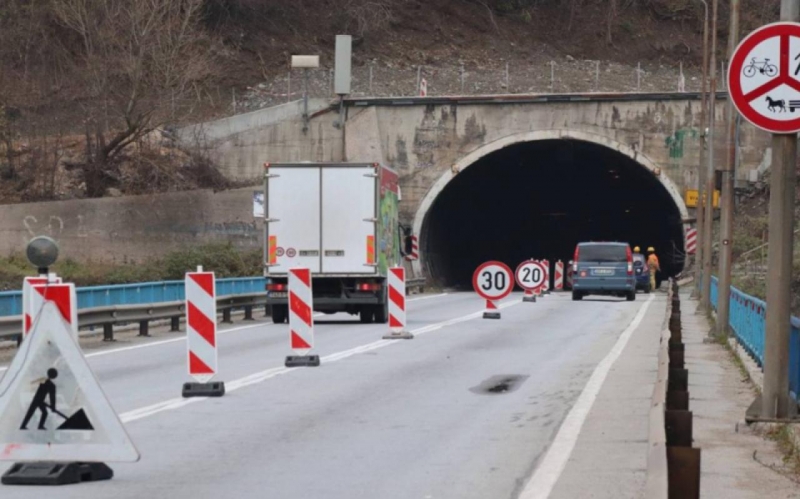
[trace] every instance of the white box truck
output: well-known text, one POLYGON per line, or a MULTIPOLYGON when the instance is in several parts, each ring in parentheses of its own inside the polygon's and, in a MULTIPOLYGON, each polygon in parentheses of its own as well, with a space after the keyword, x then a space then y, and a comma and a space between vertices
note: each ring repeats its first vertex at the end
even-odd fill
POLYGON ((312 275, 313 309, 325 313, 345 312, 360 315, 361 322, 388 322, 388 309, 386 275, 389 267, 401 265, 405 247, 401 250, 400 243, 409 244, 407 236, 401 234, 398 218, 399 187, 397 172, 377 163, 298 163, 284 164, 266 163, 265 168, 265 221, 264 274, 267 279, 267 302, 271 309, 273 322, 282 323, 288 320, 287 271, 294 267, 310 268, 312 275))

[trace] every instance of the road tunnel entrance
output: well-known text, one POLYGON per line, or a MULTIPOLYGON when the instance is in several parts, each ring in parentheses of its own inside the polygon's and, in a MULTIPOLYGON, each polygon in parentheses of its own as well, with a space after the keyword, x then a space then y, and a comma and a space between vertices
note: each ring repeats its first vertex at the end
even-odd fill
POLYGON ((470 290, 472 273, 479 264, 488 260, 500 260, 512 267, 529 258, 570 261, 577 243, 584 241, 619 241, 643 247, 654 246, 661 262, 663 278, 682 271, 684 263, 684 246, 682 216, 686 212, 674 187, 669 188, 649 169, 629 155, 602 144, 584 140, 555 138, 513 143, 478 158, 438 189, 434 188, 420 209, 422 263, 432 279, 443 286, 470 290))

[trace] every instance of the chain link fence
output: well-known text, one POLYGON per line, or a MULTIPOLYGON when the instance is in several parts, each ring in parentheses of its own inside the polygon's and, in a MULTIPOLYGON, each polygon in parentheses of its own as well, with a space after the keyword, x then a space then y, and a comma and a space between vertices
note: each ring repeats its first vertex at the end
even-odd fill
MULTIPOLYGON (((500 62, 484 66, 455 65, 442 67, 432 66, 402 66, 395 63, 375 61, 353 68, 350 97, 400 97, 419 96, 421 87, 426 87, 427 96, 571 93, 614 92, 699 92, 701 85, 701 76, 696 68, 689 69, 680 64, 673 66, 638 63, 634 66, 598 61, 569 59, 527 65, 500 62)), ((255 110, 299 99, 303 96, 306 71, 308 76, 308 92, 310 97, 335 97, 333 68, 319 68, 310 70, 295 70, 275 75, 271 80, 249 88, 245 94, 239 97, 232 95, 231 110, 238 113, 255 110)), ((725 90, 724 65, 718 68, 718 89, 725 90)))

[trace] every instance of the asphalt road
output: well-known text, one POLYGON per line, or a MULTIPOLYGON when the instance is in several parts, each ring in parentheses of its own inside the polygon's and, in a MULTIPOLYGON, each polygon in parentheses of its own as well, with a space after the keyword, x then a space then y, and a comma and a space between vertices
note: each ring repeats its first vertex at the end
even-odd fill
POLYGON ((321 367, 286 369, 282 363, 288 351, 288 326, 240 322, 219 336, 219 380, 225 381, 229 393, 219 399, 181 399, 179 390, 186 377, 185 342, 181 336, 89 352, 89 362, 143 457, 137 464, 110 463, 116 474, 114 480, 55 488, 0 486, 2 498, 281 498, 300 497, 333 499, 380 498, 507 498, 519 496, 592 373, 647 301, 642 294, 636 302, 603 299, 572 302, 567 294, 549 296, 535 304, 521 303, 519 293, 501 302, 502 320, 482 320, 483 302, 472 292, 416 297, 409 302, 409 328, 417 337, 412 340, 380 340, 386 325, 363 325, 345 315, 317 317, 315 352, 323 358, 321 367))

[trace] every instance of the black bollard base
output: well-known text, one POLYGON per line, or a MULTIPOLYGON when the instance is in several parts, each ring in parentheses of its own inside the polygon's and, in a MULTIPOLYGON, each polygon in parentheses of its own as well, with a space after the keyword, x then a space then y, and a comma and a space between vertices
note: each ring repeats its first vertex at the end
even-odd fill
POLYGON ((4 473, 0 481, 5 485, 41 485, 52 486, 73 484, 93 481, 108 480, 113 477, 113 470, 104 463, 51 462, 32 462, 28 463, 16 463, 4 473))
POLYGON ((310 355, 306 356, 287 356, 285 362, 285 367, 316 367, 320 365, 320 359, 318 355, 310 355))
POLYGON ((225 393, 225 387, 224 382, 219 381, 215 382, 204 383, 190 382, 184 383, 182 390, 182 395, 184 398, 197 397, 222 397, 225 393))

